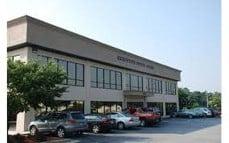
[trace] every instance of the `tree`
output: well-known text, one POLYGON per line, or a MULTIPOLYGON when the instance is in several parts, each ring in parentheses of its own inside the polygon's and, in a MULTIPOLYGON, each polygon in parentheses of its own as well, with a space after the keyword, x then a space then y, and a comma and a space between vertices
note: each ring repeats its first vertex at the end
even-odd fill
POLYGON ((62 87, 57 84, 61 84, 64 79, 66 79, 66 73, 60 68, 58 68, 56 64, 50 62, 46 64, 42 65, 36 62, 31 62, 25 63, 20 61, 16 61, 8 60, 7 65, 7 95, 8 117, 10 115, 25 111, 29 111, 30 108, 34 108, 35 110, 44 106, 47 108, 49 107, 53 109, 56 105, 55 97, 61 97, 62 93, 66 91, 67 87, 62 87))
POLYGON ((188 88, 179 88, 178 91, 179 101, 180 109, 186 108, 203 107, 207 107, 207 98, 209 101, 209 107, 219 108, 220 110, 221 104, 221 94, 218 92, 213 93, 205 91, 204 92, 196 91, 191 92, 188 88))
POLYGON ((209 107, 215 108, 221 110, 221 93, 217 92, 214 92, 214 93, 210 95, 208 99, 209 101, 209 107))

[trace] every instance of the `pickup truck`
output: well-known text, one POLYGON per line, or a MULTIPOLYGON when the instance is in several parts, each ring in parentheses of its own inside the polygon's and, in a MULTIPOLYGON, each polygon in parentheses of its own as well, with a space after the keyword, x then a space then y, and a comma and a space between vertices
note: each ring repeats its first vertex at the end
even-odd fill
POLYGON ((138 119, 142 122, 139 122, 142 124, 140 124, 141 126, 152 125, 159 123, 161 120, 161 115, 157 113, 153 112, 145 112, 140 108, 131 108, 127 111, 131 114, 140 118, 138 119))

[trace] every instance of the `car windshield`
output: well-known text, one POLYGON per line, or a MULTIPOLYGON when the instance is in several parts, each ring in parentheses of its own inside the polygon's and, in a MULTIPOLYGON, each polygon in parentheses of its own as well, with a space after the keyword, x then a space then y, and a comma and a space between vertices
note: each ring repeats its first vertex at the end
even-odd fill
POLYGON ((85 119, 84 115, 80 113, 71 113, 72 118, 75 119, 85 119))

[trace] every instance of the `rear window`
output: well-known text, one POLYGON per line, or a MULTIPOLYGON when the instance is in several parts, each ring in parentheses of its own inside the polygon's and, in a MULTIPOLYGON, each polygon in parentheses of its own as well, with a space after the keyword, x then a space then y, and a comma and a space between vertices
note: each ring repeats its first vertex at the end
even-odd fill
POLYGON ((79 113, 71 113, 72 118, 75 119, 85 119, 84 115, 79 113))

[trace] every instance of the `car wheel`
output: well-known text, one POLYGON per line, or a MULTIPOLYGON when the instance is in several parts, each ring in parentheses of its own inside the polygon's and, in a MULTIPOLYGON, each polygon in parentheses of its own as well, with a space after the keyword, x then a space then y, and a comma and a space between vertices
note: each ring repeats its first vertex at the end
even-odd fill
POLYGON ((194 117, 191 115, 189 115, 188 118, 191 119, 194 117))
POLYGON ((36 127, 35 126, 31 126, 33 127, 30 127, 30 135, 33 136, 37 135, 38 131, 36 127))
POLYGON ((65 137, 66 136, 65 129, 63 127, 59 127, 57 130, 57 136, 61 138, 65 137))
POLYGON ((207 116, 207 114, 204 114, 203 117, 206 118, 207 116))
POLYGON ((145 120, 141 120, 140 124, 143 128, 146 124, 145 120))
POLYGON ((125 126, 124 123, 120 122, 117 124, 117 128, 120 130, 123 130, 125 126))
POLYGON ((97 134, 99 131, 100 130, 98 125, 93 125, 92 129, 93 133, 97 134))

